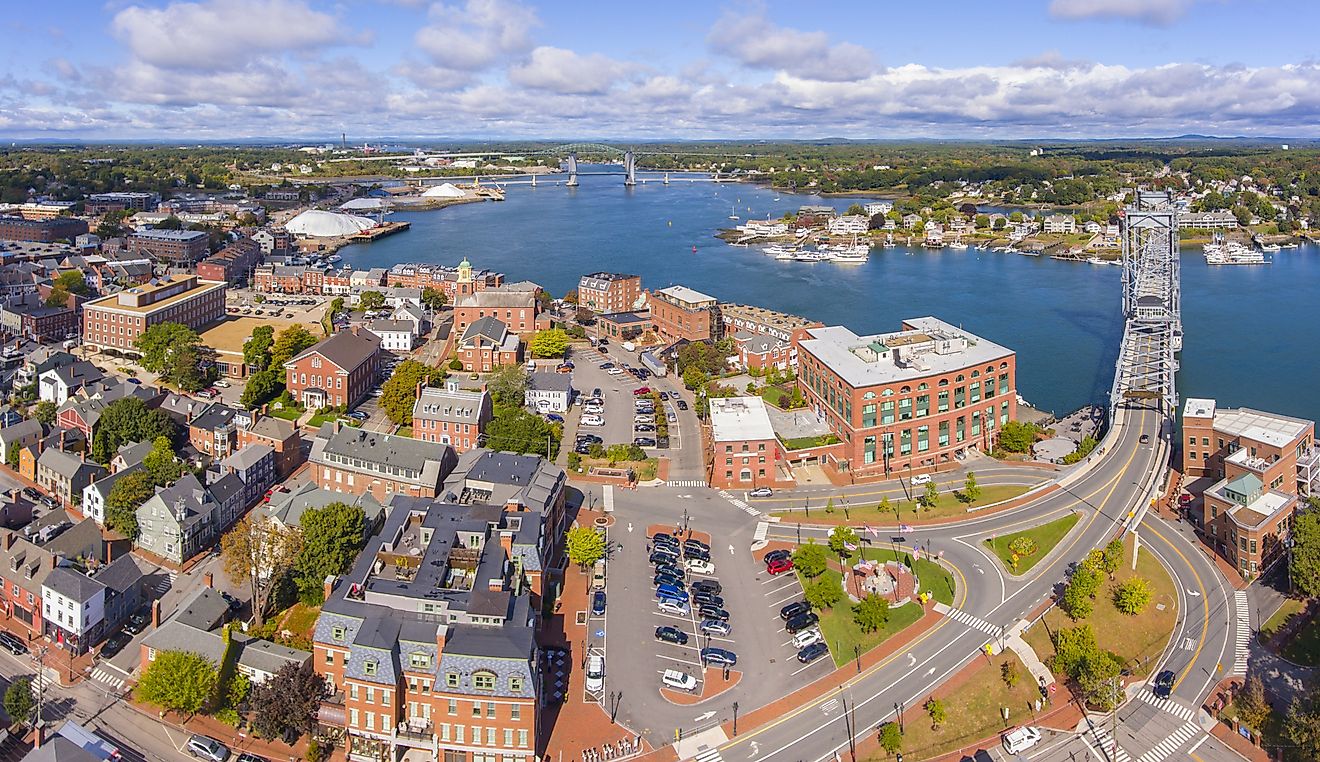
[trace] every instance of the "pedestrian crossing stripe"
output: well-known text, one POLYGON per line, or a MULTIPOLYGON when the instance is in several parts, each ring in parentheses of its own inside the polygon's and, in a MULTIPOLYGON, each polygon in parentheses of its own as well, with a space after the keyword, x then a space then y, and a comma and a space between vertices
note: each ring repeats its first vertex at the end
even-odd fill
POLYGON ((1131 762, 1131 757, 1126 751, 1116 745, 1113 738, 1108 732, 1097 729, 1095 734, 1098 742, 1107 757, 1112 759, 1115 762, 1131 762))
POLYGON ((1236 615, 1235 648, 1232 675, 1246 675, 1251 631, 1248 600, 1246 591, 1234 591, 1236 615))
POLYGON ((713 747, 704 750, 697 754, 695 758, 696 762, 722 762, 722 758, 719 752, 718 748, 713 747))
POLYGON ((991 635, 998 636, 1002 633, 1002 628, 991 624, 961 609, 953 608, 943 604, 935 604, 936 611, 965 625, 991 635))
POLYGON ((718 494, 736 507, 742 510, 749 515, 755 517, 761 516, 762 512, 725 490, 719 490, 718 494))
POLYGON ((1143 690, 1140 697, 1152 706, 1169 713, 1187 722, 1195 722, 1197 714, 1195 710, 1190 709, 1169 698, 1163 699, 1156 696, 1149 690, 1143 690))
POLYGON ((665 482, 666 486, 671 487, 704 488, 708 486, 704 480, 669 480, 665 482))
POLYGON ((1160 762, 1167 758, 1196 736, 1202 732, 1199 727, 1191 722, 1187 722, 1171 733, 1168 737, 1139 757, 1138 762, 1160 762))
POLYGON ((93 669, 91 675, 93 679, 111 686, 117 689, 124 689, 125 681, 113 675, 98 667, 93 669))

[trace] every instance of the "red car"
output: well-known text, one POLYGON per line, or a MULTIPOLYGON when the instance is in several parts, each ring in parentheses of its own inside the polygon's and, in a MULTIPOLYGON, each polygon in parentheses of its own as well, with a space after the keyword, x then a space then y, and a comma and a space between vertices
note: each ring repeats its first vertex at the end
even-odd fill
POLYGON ((643 386, 632 391, 635 396, 639 396, 648 394, 652 391, 649 387, 643 386))
POLYGON ((775 558, 767 564, 766 571, 772 575, 778 575, 792 570, 794 567, 792 560, 785 558, 775 558))

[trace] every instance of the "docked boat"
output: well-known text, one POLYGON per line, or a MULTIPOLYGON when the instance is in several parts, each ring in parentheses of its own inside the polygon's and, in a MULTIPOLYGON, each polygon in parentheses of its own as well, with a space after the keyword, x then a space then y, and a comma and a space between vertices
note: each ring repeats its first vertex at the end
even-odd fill
POLYGON ((1279 252, 1281 250, 1281 246, 1277 244, 1265 244, 1261 246, 1261 251, 1271 253, 1279 252))
POLYGON ((794 259, 799 250, 795 247, 783 246, 778 244, 765 247, 764 251, 767 255, 772 256, 779 260, 790 260, 794 259))
POLYGON ((960 240, 955 240, 955 241, 946 245, 947 248, 954 250, 966 250, 970 247, 968 244, 963 242, 960 240))
POLYGON ((835 256, 833 253, 819 250, 816 251, 802 251, 797 253, 794 258, 796 261, 809 262, 831 261, 835 256))
POLYGON ((1205 245, 1203 249, 1206 265, 1266 265, 1271 263, 1262 251, 1256 251, 1236 241, 1227 241, 1218 237, 1213 241, 1205 245))

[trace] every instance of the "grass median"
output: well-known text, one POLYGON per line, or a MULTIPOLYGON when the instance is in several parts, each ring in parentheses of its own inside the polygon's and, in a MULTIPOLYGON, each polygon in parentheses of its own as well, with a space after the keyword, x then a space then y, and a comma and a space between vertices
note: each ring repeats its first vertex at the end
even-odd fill
POLYGON ((1008 570, 1016 574, 1026 573, 1050 552, 1068 533, 1079 520, 1080 514, 1071 513, 1064 517, 1023 531, 991 538, 984 543, 1001 561, 1008 570), (1014 542, 1022 538, 1029 540, 1035 546, 1035 552, 1018 557, 1015 566, 1014 561, 1014 542))
POLYGON ((862 523, 909 522, 965 516, 969 509, 981 507, 1013 499, 1032 489, 1036 485, 981 485, 981 494, 976 501, 963 502, 954 492, 942 492, 939 504, 927 511, 914 500, 891 500, 888 510, 882 510, 879 504, 870 502, 847 504, 841 499, 834 500, 832 508, 816 505, 809 511, 795 509, 771 511, 771 515, 788 521, 808 523, 862 523))

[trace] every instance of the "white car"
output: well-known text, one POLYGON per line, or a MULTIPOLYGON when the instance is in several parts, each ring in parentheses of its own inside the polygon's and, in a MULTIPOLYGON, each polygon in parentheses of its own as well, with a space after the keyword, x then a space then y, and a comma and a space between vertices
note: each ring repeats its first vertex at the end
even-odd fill
POLYGON ((653 425, 655 422, 655 417, 652 415, 635 415, 634 420, 634 424, 649 424, 653 425))
POLYGON ((580 424, 584 426, 603 426, 605 422, 604 418, 597 414, 586 414, 581 417, 580 424))
POLYGON ((1006 751, 1011 754, 1017 754, 1033 747, 1041 740, 1041 733, 1036 727, 1023 726, 1006 733, 1002 737, 1002 742, 1006 751))
POLYGON ((603 690, 604 685, 603 681, 604 677, 604 657, 598 654, 592 654, 588 658, 585 674, 585 687, 588 692, 597 693, 603 690))
POLYGON ((715 567, 713 563, 709 561, 700 559, 688 559, 685 563, 686 568, 692 573, 706 575, 715 575, 715 567))
POLYGON ((221 388, 227 388, 231 386, 230 383, 222 379, 218 379, 212 384, 215 386, 221 388))
POLYGON ((607 373, 612 376, 618 376, 622 375, 626 372, 617 367, 613 367, 606 370, 607 373))
POLYGON ((660 612, 681 616, 688 616, 690 612, 689 604, 681 603, 671 600, 662 600, 657 602, 657 606, 660 612))
POLYGON ((799 650, 822 640, 822 635, 818 629, 812 628, 795 634, 792 641, 795 648, 799 650))
POLYGON ((697 685, 697 681, 695 677, 687 673, 674 669, 666 669, 662 676, 662 684, 667 687, 688 692, 695 690, 697 685))
POLYGON ((928 474, 919 474, 911 477, 910 483, 913 487, 926 485, 932 481, 932 476, 928 474))

